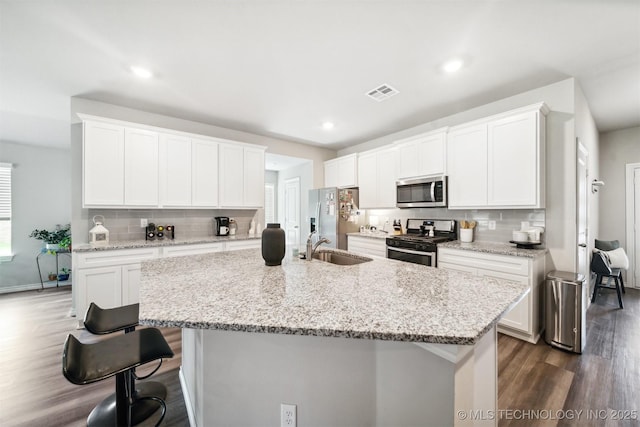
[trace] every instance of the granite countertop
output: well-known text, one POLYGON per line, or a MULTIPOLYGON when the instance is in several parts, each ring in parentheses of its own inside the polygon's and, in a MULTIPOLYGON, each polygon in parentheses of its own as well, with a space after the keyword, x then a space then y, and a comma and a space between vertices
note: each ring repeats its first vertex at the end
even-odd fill
POLYGON ((545 248, 529 249, 518 249, 515 244, 499 242, 486 242, 480 241, 478 242, 464 243, 457 240, 456 241, 446 242, 438 244, 438 248, 446 248, 463 250, 479 252, 500 255, 518 256, 519 257, 536 258, 544 255, 549 251, 545 248))
MULTIPOLYGON (((307 261, 287 254, 281 266, 265 267, 260 250, 247 249, 236 251, 143 261, 140 288, 140 319, 142 324, 160 327, 173 327, 371 339, 470 345, 476 342, 495 325, 501 316, 525 294, 526 285, 500 279, 475 276, 462 272, 435 268, 381 258, 357 265, 340 266, 317 260, 307 261)), ((322 251, 346 252, 326 249, 322 251)))
POLYGON ((184 239, 156 239, 148 241, 144 240, 118 241, 111 241, 108 246, 100 247, 92 247, 88 244, 73 245, 73 252, 83 252, 127 249, 168 246, 181 245, 202 244, 220 242, 238 241, 254 239, 261 239, 261 234, 255 235, 215 236, 208 236, 184 239))

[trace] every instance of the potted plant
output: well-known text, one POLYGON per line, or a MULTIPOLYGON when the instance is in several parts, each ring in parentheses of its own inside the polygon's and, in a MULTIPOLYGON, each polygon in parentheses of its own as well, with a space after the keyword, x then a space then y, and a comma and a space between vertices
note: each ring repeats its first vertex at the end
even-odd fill
POLYGON ((55 230, 51 231, 47 230, 39 230, 37 229, 33 230, 29 236, 43 241, 47 250, 51 252, 54 252, 60 249, 60 243, 64 241, 70 245, 71 241, 70 228, 70 223, 63 226, 57 225, 55 230))
POLYGON ((69 279, 70 273, 70 269, 63 267, 62 269, 61 267, 61 272, 57 277, 59 281, 65 281, 69 279))
POLYGON ((57 274, 53 272, 49 272, 48 276, 48 280, 51 281, 56 281, 57 279, 57 274))
POLYGON ((60 249, 68 251, 71 251, 71 237, 69 236, 65 236, 59 243, 59 245, 60 249))

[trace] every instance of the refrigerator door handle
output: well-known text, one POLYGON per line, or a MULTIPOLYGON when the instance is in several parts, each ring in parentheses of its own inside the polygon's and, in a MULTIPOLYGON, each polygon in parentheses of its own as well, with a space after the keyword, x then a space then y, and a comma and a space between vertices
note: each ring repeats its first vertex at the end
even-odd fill
POLYGON ((317 235, 320 236, 321 232, 321 220, 320 216, 321 210, 321 206, 322 202, 320 201, 318 202, 317 203, 317 208, 316 206, 317 212, 317 217, 316 215, 317 221, 316 229, 317 231, 317 235))

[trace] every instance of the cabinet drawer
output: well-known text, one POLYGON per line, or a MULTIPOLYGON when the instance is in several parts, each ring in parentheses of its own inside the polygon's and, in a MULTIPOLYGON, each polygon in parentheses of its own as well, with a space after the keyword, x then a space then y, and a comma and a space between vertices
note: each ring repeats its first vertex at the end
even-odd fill
POLYGON ((382 257, 386 257, 386 241, 383 239, 378 239, 354 236, 348 236, 348 251, 362 254, 382 257))
POLYGON ((455 264, 478 268, 486 270, 491 270, 516 275, 525 276, 529 276, 529 259, 512 256, 488 254, 470 251, 443 248, 438 250, 438 263, 444 263, 455 264))
POLYGON ((451 264, 453 263, 443 262, 440 258, 438 261, 438 268, 457 271, 460 271, 473 274, 474 275, 478 275, 478 271, 477 268, 465 266, 466 265, 451 264))
POLYGON ((245 249, 256 249, 261 248, 261 239, 249 239, 247 240, 229 241, 225 243, 226 245, 225 251, 229 251, 245 249))
POLYGON ((85 268, 118 265, 139 263, 145 260, 156 259, 159 255, 159 248, 144 248, 142 249, 133 249, 111 250, 99 251, 82 253, 78 253, 76 258, 78 265, 74 268, 85 268))
POLYGON ((222 252, 224 244, 223 242, 217 242, 215 243, 198 244, 188 245, 180 245, 164 247, 162 249, 162 257, 169 257, 204 254, 207 253, 222 252))

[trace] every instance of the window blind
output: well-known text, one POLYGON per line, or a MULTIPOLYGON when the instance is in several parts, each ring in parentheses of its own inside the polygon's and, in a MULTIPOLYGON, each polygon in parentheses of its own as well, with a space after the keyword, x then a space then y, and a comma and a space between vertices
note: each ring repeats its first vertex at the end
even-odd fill
POLYGON ((12 165, 7 163, 0 163, 0 220, 11 220, 11 177, 12 165))

